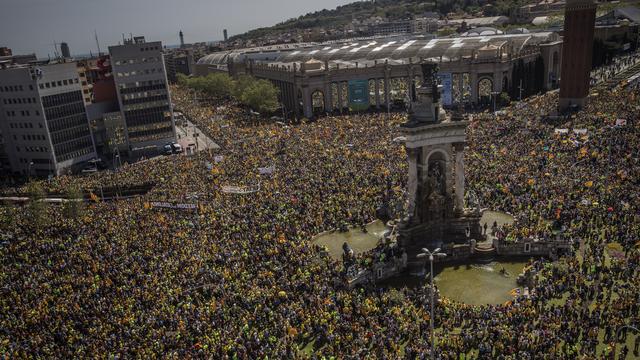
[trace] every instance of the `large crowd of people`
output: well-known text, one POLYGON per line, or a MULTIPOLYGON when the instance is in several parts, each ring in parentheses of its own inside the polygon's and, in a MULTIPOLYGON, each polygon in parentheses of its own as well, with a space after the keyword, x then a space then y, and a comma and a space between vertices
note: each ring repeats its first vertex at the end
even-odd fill
MULTIPOLYGON (((164 157, 82 177, 64 176, 39 183, 48 192, 62 192, 72 184, 89 192, 98 188, 153 183, 153 190, 141 197, 112 201, 91 200, 74 217, 66 216, 61 206, 0 206, 0 308, 0 353, 10 357, 209 357, 235 359, 296 358, 428 358, 430 350, 428 292, 421 287, 386 289, 372 285, 350 291, 340 280, 341 266, 309 241, 313 235, 331 229, 370 222, 390 187, 394 198, 402 199, 407 171, 403 146, 393 141, 405 114, 344 115, 291 125, 256 118, 232 102, 198 99, 180 87, 173 87, 172 99, 183 113, 222 148, 193 155, 164 157), (153 201, 197 204, 197 209, 156 209, 149 205, 153 201), (223 188, 258 189, 244 194, 223 188)), ((531 261, 529 270, 535 273, 529 295, 501 305, 471 306, 442 298, 435 312, 438 359, 623 359, 638 356, 639 336, 630 331, 616 332, 621 325, 640 325, 639 176, 640 93, 637 87, 604 92, 592 97, 586 109, 567 118, 544 117, 557 105, 557 93, 541 95, 505 109, 499 114, 475 114, 470 122, 466 155, 467 186, 478 194, 483 207, 512 213, 517 221, 506 233, 512 239, 548 236, 555 227, 575 243, 575 253, 554 263, 541 259, 531 261)))

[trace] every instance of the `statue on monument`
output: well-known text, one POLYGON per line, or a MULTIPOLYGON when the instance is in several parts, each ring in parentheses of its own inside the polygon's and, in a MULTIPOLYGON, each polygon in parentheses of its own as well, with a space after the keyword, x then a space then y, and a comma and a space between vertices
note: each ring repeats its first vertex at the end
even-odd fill
POLYGON ((416 218, 422 223, 447 218, 446 208, 448 200, 446 189, 446 182, 444 170, 444 162, 440 160, 430 162, 428 173, 426 179, 420 186, 420 193, 419 202, 416 207, 417 214, 416 218))
POLYGON ((440 98, 437 75, 438 69, 437 63, 428 62, 421 64, 422 75, 423 81, 421 86, 414 91, 412 87, 409 109, 409 120, 406 125, 410 127, 417 126, 421 126, 425 124, 429 124, 438 123, 444 120, 445 116, 444 111, 440 105, 440 98))
POLYGON ((423 75, 423 88, 430 88, 432 97, 434 103, 438 102, 440 98, 440 94, 438 90, 438 80, 437 75, 439 68, 437 63, 422 63, 421 67, 423 75))

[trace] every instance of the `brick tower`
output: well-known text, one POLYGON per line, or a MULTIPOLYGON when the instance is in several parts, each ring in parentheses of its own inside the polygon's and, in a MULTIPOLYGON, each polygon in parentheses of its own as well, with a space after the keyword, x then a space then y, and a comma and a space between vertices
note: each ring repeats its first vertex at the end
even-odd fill
POLYGON ((590 73, 592 62, 592 58, 596 5, 592 0, 567 0, 565 10, 563 47, 560 90, 559 111, 567 110, 572 105, 576 105, 580 108, 584 106, 589 90, 590 73))

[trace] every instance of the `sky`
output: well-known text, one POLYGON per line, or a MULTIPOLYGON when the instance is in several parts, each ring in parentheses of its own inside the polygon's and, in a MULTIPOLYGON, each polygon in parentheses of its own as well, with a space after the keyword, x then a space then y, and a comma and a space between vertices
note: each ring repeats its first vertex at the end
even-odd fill
POLYGON ((148 41, 162 41, 164 45, 179 45, 178 31, 183 30, 186 43, 222 40, 223 29, 227 28, 230 36, 245 32, 254 28, 273 25, 279 22, 314 11, 333 8, 356 0, 168 0, 0 0, 0 47, 6 46, 12 49, 14 54, 36 53, 39 58, 45 58, 54 51, 54 42, 67 42, 72 54, 97 53, 97 47, 94 36, 94 28, 98 35, 102 53, 110 46, 122 41, 122 33, 145 36, 148 41))

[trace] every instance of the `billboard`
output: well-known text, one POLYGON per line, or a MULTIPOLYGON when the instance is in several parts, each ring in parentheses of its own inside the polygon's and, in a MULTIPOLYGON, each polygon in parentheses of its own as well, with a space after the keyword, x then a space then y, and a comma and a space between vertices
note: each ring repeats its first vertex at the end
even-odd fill
POLYGON ((439 82, 442 86, 441 99, 442 97, 442 104, 445 106, 451 106, 453 102, 452 95, 452 73, 438 73, 437 75, 439 82))
POLYGON ((369 80, 348 80, 348 89, 349 107, 353 110, 365 110, 369 108, 369 80))

